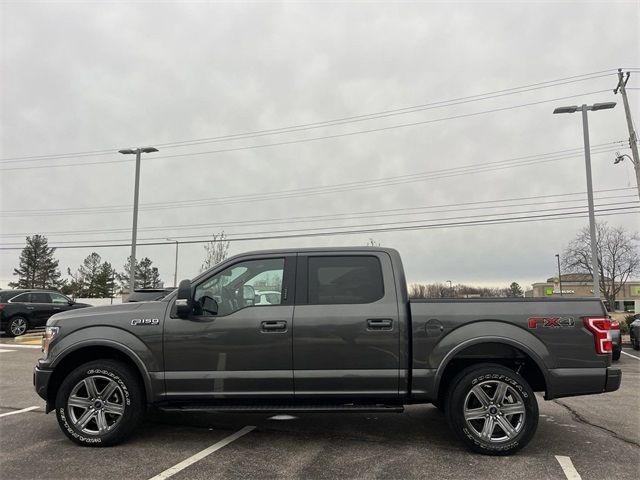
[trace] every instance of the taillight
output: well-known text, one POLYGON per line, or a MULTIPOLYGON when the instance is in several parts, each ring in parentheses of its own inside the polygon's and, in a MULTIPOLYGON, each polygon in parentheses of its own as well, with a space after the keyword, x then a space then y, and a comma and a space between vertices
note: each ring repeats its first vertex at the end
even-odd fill
POLYGON ((620 329, 620 325, 618 321, 614 320, 613 319, 610 323, 610 329, 613 330, 618 330, 620 329))
POLYGON ((610 331, 611 327, 611 323, 609 319, 605 318, 584 318, 584 325, 586 329, 593 333, 595 340, 597 354, 607 354, 612 352, 612 343, 610 331))

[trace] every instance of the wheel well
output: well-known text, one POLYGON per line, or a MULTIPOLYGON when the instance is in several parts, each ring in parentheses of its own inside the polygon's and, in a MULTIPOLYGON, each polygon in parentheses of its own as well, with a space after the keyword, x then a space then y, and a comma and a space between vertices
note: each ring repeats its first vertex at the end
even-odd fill
POLYGON ((518 372, 529 384, 534 391, 546 391, 546 384, 544 375, 536 363, 528 354, 517 348, 506 344, 498 343, 482 343, 470 346, 455 355, 447 365, 439 382, 438 397, 438 402, 443 402, 450 383, 459 372, 468 367, 481 363, 497 363, 518 372))
POLYGON ((70 353, 56 366, 49 382, 47 393, 48 403, 54 406, 58 390, 63 381, 70 372, 82 364, 92 361, 102 359, 110 359, 120 361, 129 366, 136 376, 142 387, 142 391, 145 396, 144 402, 146 403, 146 392, 144 380, 139 369, 133 360, 125 354, 118 350, 110 347, 100 346, 92 346, 90 347, 84 347, 70 353))

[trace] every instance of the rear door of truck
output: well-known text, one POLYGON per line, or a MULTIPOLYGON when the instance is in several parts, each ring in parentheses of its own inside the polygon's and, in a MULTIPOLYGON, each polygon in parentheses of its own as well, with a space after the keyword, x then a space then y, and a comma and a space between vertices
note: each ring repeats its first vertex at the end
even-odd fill
POLYGON ((397 398, 399 381, 399 335, 397 294, 393 280, 391 260, 388 254, 382 252, 362 251, 347 251, 343 253, 337 252, 299 254, 296 281, 296 300, 293 323, 293 349, 294 389, 296 398, 312 397, 373 398, 397 398))

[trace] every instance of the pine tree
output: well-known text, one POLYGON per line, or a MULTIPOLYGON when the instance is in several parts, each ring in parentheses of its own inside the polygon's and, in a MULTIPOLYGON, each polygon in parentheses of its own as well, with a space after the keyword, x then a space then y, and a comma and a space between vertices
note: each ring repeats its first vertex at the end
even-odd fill
POLYGON ((81 292, 80 296, 86 298, 91 298, 100 297, 97 293, 97 279, 101 266, 101 258, 99 254, 94 252, 88 256, 87 256, 78 270, 78 276, 81 287, 81 292))
MULTIPOLYGON (((136 261, 135 268, 135 278, 134 289, 147 288, 159 288, 163 286, 163 282, 161 281, 157 267, 152 267, 152 262, 147 256, 139 261, 136 261)), ((124 272, 116 274, 118 281, 123 289, 129 289, 131 259, 129 256, 127 262, 124 266, 124 272)))
POLYGON ((140 284, 140 288, 158 288, 162 286, 162 282, 160 280, 159 272, 157 267, 152 267, 152 262, 147 256, 141 260, 136 269, 136 279, 140 284))
POLYGON ((109 262, 103 262, 100 266, 96 275, 95 284, 95 289, 96 297, 103 298, 112 298, 115 294, 115 279, 116 273, 109 262))
POLYGON ((18 281, 9 283, 9 286, 15 288, 57 288, 60 284, 60 279, 61 275, 58 266, 59 262, 53 256, 56 248, 48 247, 47 237, 37 234, 35 235, 26 237, 26 245, 21 252, 19 262, 19 267, 14 269, 13 274, 18 277, 18 281))

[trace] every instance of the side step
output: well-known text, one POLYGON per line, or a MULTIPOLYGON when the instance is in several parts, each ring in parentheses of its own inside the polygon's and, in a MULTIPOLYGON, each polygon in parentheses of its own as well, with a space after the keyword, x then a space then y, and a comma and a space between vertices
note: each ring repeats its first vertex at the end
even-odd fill
POLYGON ((272 405, 170 405, 158 406, 158 409, 165 412, 197 412, 201 413, 216 412, 255 413, 320 413, 343 412, 363 413, 372 412, 403 413, 404 409, 403 405, 367 404, 343 404, 335 405, 331 404, 309 405, 300 404, 284 405, 277 405, 272 405))

